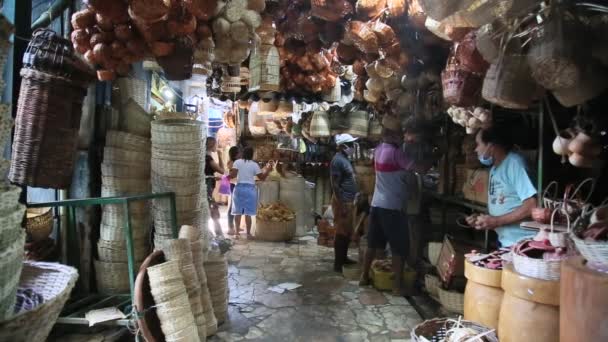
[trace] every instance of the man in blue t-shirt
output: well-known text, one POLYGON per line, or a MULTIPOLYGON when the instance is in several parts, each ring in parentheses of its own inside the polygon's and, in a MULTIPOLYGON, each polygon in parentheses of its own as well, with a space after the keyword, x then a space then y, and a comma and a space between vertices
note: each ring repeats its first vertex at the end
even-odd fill
POLYGON ((492 127, 479 132, 476 137, 477 145, 476 149, 480 162, 487 166, 491 166, 488 189, 488 205, 489 215, 474 215, 467 218, 468 224, 479 230, 496 230, 501 246, 507 247, 511 246, 521 239, 533 236, 534 232, 520 228, 520 223, 531 216, 532 209, 537 206, 536 196, 537 192, 524 159, 521 155, 513 151, 514 146, 506 130, 492 127))

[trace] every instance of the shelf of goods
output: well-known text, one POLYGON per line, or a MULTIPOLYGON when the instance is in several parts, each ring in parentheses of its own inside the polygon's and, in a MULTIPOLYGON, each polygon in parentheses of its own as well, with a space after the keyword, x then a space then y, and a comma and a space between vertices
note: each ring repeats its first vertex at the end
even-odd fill
MULTIPOLYGON (((126 270, 127 278, 122 280, 127 285, 122 293, 107 293, 85 294, 73 293, 58 318, 57 323, 66 324, 89 325, 89 321, 83 315, 91 310, 115 306, 127 316, 131 311, 134 295, 134 286, 136 273, 139 266, 136 260, 134 232, 130 215, 122 216, 126 249, 125 250, 127 263, 123 266, 126 270)), ((142 202, 157 199, 164 199, 168 208, 170 229, 174 239, 178 236, 176 211, 175 194, 170 192, 152 194, 145 194, 133 196, 125 196, 67 200, 54 202, 38 203, 29 203, 28 208, 64 207, 67 212, 67 225, 66 238, 67 264, 78 269, 81 264, 79 251, 81 250, 77 231, 76 208, 98 205, 105 206, 111 205, 119 207, 124 212, 130 212, 128 208, 133 207, 142 202)), ((132 323, 127 319, 112 321, 115 325, 127 326, 132 323)), ((116 273, 113 268, 111 273, 102 273, 109 278, 116 277, 112 272, 116 273)), ((114 267, 118 263, 108 263, 114 267)))

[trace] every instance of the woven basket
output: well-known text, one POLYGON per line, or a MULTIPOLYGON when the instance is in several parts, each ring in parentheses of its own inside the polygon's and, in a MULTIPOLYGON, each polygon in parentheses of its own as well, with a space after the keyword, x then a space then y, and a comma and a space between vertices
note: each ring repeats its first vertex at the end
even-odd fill
MULTIPOLYGON (((150 210, 149 201, 135 201, 129 203, 129 212, 133 217, 138 218, 144 215, 148 215, 150 210)), ((103 213, 110 216, 114 215, 115 216, 122 216, 124 212, 123 205, 119 204, 111 204, 107 205, 102 205, 103 213)), ((119 218, 114 218, 115 220, 119 218)))
POLYGON ((110 147, 106 146, 104 149, 104 162, 109 163, 115 163, 127 165, 145 165, 149 164, 151 158, 151 154, 146 152, 136 151, 132 151, 125 149, 114 147, 110 147))
POLYGON ((2 276, 0 283, 0 321, 13 315, 14 311, 15 298, 21 272, 24 253, 23 252, 25 240, 25 235, 22 229, 15 229, 15 231, 21 235, 14 240, 12 244, 7 246, 0 250, 0 273, 2 276))
POLYGON ((498 28, 497 24, 486 24, 478 29, 476 35, 476 39, 475 44, 477 50, 484 59, 486 61, 490 63, 494 62, 499 56, 500 46, 499 48, 500 43, 496 36, 496 32, 498 28))
POLYGON ((513 264, 514 267, 517 272, 523 275, 535 278, 554 281, 560 279, 561 275, 561 268, 562 260, 547 260, 532 258, 512 252, 513 264))
POLYGON ((513 109, 524 109, 528 108, 539 92, 537 86, 531 75, 531 70, 525 55, 505 54, 492 64, 486 74, 483 84, 482 95, 485 100, 500 106, 513 109))
POLYGON ((367 137, 369 128, 369 114, 365 111, 354 111, 349 114, 348 120, 349 122, 349 127, 346 133, 359 137, 367 137))
MULTIPOLYGON (((97 288, 98 292, 108 294, 121 294, 128 293, 130 288, 129 277, 128 263, 124 262, 119 263, 105 262, 97 260, 94 260, 94 264, 97 288)), ((136 263, 135 270, 139 269, 139 264, 136 263)))
MULTIPOLYGON (((99 260, 103 262, 120 263, 126 263, 128 260, 126 242, 123 237, 123 240, 104 240, 100 239, 97 244, 97 249, 99 260)), ((137 240, 133 240, 134 255, 135 261, 139 262, 145 259, 148 254, 148 249, 146 240, 137 240)))
POLYGON ((136 135, 146 137, 150 137, 150 125, 152 118, 136 100, 131 98, 122 106, 119 124, 120 130, 136 135))
MULTIPOLYGON (((122 225, 118 226, 114 226, 108 225, 102 223, 100 227, 100 239, 104 240, 115 241, 124 241, 125 237, 125 230, 122 225)), ((150 234, 149 224, 143 225, 132 224, 132 236, 134 240, 149 240, 150 234)))
POLYGON ((569 236, 574 242, 578 250, 583 257, 590 263, 597 265, 608 265, 608 241, 587 241, 580 238, 574 233, 569 236))
POLYGON ((143 167, 139 164, 136 168, 131 165, 114 163, 101 163, 101 169, 102 175, 107 177, 126 178, 141 178, 145 179, 149 178, 150 174, 150 167, 143 167))
POLYGON ((29 288, 44 298, 44 302, 31 310, 26 311, 0 322, 0 340, 7 341, 45 341, 70 295, 78 277, 78 273, 74 268, 55 263, 37 262, 24 262, 19 284, 23 288, 29 288))
POLYGON ((477 49, 476 45, 477 31, 471 31, 459 42, 455 43, 455 56, 464 68, 471 72, 482 74, 485 73, 489 66, 477 49))
POLYGON ((435 20, 440 21, 449 16, 460 10, 466 9, 476 1, 474 0, 419 0, 418 2, 426 14, 430 17, 435 20))
POLYGON ((200 163, 194 162, 171 161, 167 160, 162 160, 152 159, 152 168, 153 172, 159 175, 168 177, 183 178, 191 178, 200 176, 202 166, 200 163))
POLYGON ((150 139, 145 137, 129 133, 117 131, 109 131, 106 135, 106 146, 120 148, 131 151, 146 152, 150 152, 150 139))
POLYGON ((585 49, 585 34, 582 28, 582 24, 572 19, 567 19, 564 13, 556 6, 552 6, 549 18, 541 23, 533 33, 528 54, 528 60, 533 77, 540 85, 547 89, 557 89, 570 88, 576 85, 580 78, 583 65, 589 60, 589 49, 585 49))
POLYGON ((53 215, 52 208, 31 208, 27 209, 26 220, 26 231, 28 235, 32 240, 37 241, 43 240, 47 238, 51 233, 53 228, 53 215))
POLYGON ((428 250, 428 254, 429 262, 435 267, 439 259, 439 255, 440 255, 443 244, 442 242, 429 242, 427 246, 428 250))
POLYGON ((296 230, 296 219, 286 222, 278 222, 264 221, 256 217, 255 237, 259 240, 266 241, 288 241, 292 240, 295 236, 296 230))
POLYGON ((482 77, 478 75, 463 69, 457 66, 452 65, 442 72, 441 74, 443 90, 443 95, 445 102, 452 105, 465 107, 474 105, 478 102, 482 83, 482 77))
MULTIPOLYGON (((157 133, 171 133, 180 135, 191 133, 202 133, 202 122, 188 119, 168 119, 166 120, 156 120, 152 122, 152 132, 157 133)), ((170 136, 168 140, 157 139, 155 135, 152 140, 155 144, 157 142, 168 144, 175 143, 189 143, 193 140, 185 139, 179 139, 179 136, 170 136), (179 140, 172 140, 177 139, 179 140)), ((199 139, 194 141, 200 141, 199 139)))
POLYGON ((129 99, 133 99, 137 104, 143 108, 145 108, 146 102, 146 81, 130 77, 123 77, 117 79, 114 84, 117 86, 118 93, 120 97, 120 104, 123 105, 127 103, 129 99))
POLYGON ((310 135, 317 138, 328 137, 331 135, 329 121, 327 112, 318 111, 314 112, 310 126, 310 135))
POLYGON ((151 185, 148 178, 122 178, 116 177, 102 176, 102 186, 106 187, 111 188, 119 189, 120 191, 141 192, 149 191, 151 189, 151 185))
POLYGON ((437 291, 439 298, 439 300, 443 307, 449 311, 462 314, 464 310, 464 294, 459 292, 445 290, 438 286, 437 291))
POLYGON ((14 183, 36 187, 61 189, 69 187, 72 178, 74 162, 76 154, 83 100, 86 94, 86 84, 76 83, 69 79, 30 69, 22 69, 20 74, 22 78, 17 114, 9 179, 14 183))
MULTIPOLYGON (((445 341, 447 331, 454 327, 456 325, 456 321, 445 318, 437 318, 425 321, 417 325, 411 332, 411 342, 445 341)), ((474 330, 480 334, 490 332, 489 328, 480 325, 471 321, 459 320, 461 326, 474 330)), ((483 336, 485 342, 497 342, 499 341, 495 333, 491 332, 483 336)))
POLYGON ((258 49, 254 49, 251 54, 249 64, 250 75, 249 76, 249 91, 272 91, 276 92, 280 91, 280 56, 277 48, 271 44, 262 44, 258 49))
POLYGON ((588 62, 585 66, 581 73, 579 81, 573 87, 553 90, 552 93, 562 106, 571 107, 582 104, 598 96, 608 88, 608 69, 596 62, 588 62))
POLYGON ((441 280, 437 276, 429 274, 425 274, 425 288, 429 295, 434 298, 438 298, 439 294, 439 288, 441 288, 441 280))
POLYGON ((0 182, 0 213, 4 213, 14 210, 16 204, 21 194, 22 189, 16 186, 5 184, 2 182, 0 182))
POLYGON ((200 193, 201 179, 196 177, 191 178, 187 179, 171 177, 165 177, 152 174, 152 187, 153 191, 158 192, 164 192, 168 191, 175 192, 176 196, 183 196, 199 194, 200 193))

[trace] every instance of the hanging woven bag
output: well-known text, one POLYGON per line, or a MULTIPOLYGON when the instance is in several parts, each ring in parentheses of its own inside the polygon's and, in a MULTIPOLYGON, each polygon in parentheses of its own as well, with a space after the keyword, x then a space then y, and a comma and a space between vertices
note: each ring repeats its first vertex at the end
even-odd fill
POLYGON ((368 133, 369 125, 369 116, 367 111, 361 110, 357 110, 350 112, 348 117, 349 123, 349 128, 346 133, 350 134, 357 137, 367 137, 368 133))
POLYGON ((467 8, 473 4, 476 0, 418 0, 419 4, 427 15, 435 20, 440 21, 458 11, 463 10, 467 8))
POLYGON ((586 35, 582 25, 578 20, 568 16, 559 8, 553 5, 549 18, 537 26, 531 37, 530 48, 528 55, 528 61, 534 78, 539 84, 547 89, 556 89, 569 88, 577 84, 581 77, 582 69, 590 59, 590 49, 586 48, 586 35))
POLYGON ((320 138, 329 137, 331 133, 330 128, 329 120, 327 112, 323 111, 317 111, 313 114, 310 126, 310 137, 320 138))
POLYGON ((445 69, 441 74, 444 101, 448 104, 463 107, 475 105, 478 101, 480 97, 480 93, 483 77, 480 75, 467 70, 458 62, 456 58, 452 56, 448 61, 448 63, 445 69))

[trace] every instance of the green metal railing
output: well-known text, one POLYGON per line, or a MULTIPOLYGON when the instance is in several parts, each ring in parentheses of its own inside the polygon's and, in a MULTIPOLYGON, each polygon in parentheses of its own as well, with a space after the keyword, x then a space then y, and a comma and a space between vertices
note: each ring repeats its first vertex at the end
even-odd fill
MULTIPOLYGON (((136 196, 127 196, 81 199, 73 199, 60 201, 40 203, 30 203, 26 206, 31 208, 50 207, 66 207, 67 225, 65 247, 67 251, 67 264, 79 269, 80 265, 80 249, 76 229, 76 208, 98 205, 109 205, 114 204, 121 205, 125 213, 129 213, 131 202, 145 201, 153 199, 167 199, 169 204, 172 233, 174 239, 178 237, 175 195, 172 191, 163 193, 135 195, 136 196)), ((68 303, 57 323, 76 324, 88 324, 87 320, 81 317, 88 311, 112 303, 121 303, 122 308, 134 301, 135 279, 135 260, 133 242, 133 234, 130 214, 125 214, 124 218, 125 238, 127 250, 130 290, 130 299, 125 295, 116 295, 106 296, 95 294, 84 297, 73 303, 68 303)), ((118 322, 123 325, 128 322, 118 322)))

